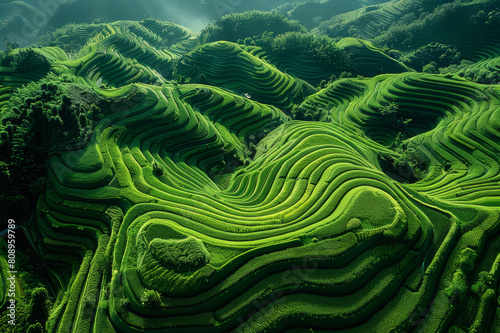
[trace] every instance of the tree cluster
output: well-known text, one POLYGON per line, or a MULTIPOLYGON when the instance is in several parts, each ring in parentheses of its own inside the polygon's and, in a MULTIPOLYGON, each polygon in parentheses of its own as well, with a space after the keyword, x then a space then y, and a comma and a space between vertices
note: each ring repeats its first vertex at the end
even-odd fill
POLYGON ((400 112, 398 112, 399 105, 394 102, 392 102, 383 106, 380 110, 382 124, 385 128, 390 129, 399 134, 398 135, 398 139, 402 139, 408 136, 408 126, 412 120, 400 112))
POLYGON ((9 105, 0 114, 0 167, 1 175, 0 180, 1 190, 0 199, 5 207, 2 211, 2 215, 18 216, 19 212, 26 212, 26 207, 30 204, 34 204, 45 186, 46 165, 50 156, 62 153, 63 151, 80 149, 87 143, 91 136, 95 125, 102 117, 99 107, 94 104, 88 104, 80 98, 78 102, 71 97, 80 89, 86 89, 74 83, 63 83, 54 75, 48 75, 47 78, 37 83, 32 83, 20 89, 10 98, 9 105))
POLYGON ((291 109, 290 113, 293 119, 309 121, 321 121, 324 117, 326 121, 327 116, 324 116, 329 114, 329 110, 316 105, 307 107, 300 105, 294 104, 291 109))
POLYGON ((148 307, 162 307, 163 305, 161 298, 161 294, 157 291, 155 290, 145 289, 143 293, 140 298, 142 304, 148 307))
POLYGON ((30 48, 20 50, 16 53, 11 50, 6 51, 2 56, 0 60, 0 65, 13 67, 14 70, 19 73, 42 73, 44 74, 50 71, 51 65, 47 58, 43 55, 34 49, 30 47, 30 48))
POLYGON ((437 73, 439 68, 444 68, 453 65, 457 65, 461 63, 462 57, 456 46, 434 42, 426 45, 404 55, 401 60, 403 62, 410 67, 421 72, 437 73))
MULTIPOLYGON (((315 60, 319 64, 327 69, 339 71, 342 68, 346 68, 346 60, 343 52, 339 50, 334 39, 327 36, 318 35, 311 33, 298 32, 288 32, 278 35, 273 38, 270 34, 265 34, 257 38, 251 40, 251 44, 260 46, 274 54, 280 56, 286 56, 291 54, 299 56, 303 58, 315 60)), ((248 37, 244 42, 246 44, 250 43, 248 37)))
POLYGON ((307 32, 306 28, 296 20, 291 20, 282 14, 276 11, 267 12, 261 11, 250 11, 242 13, 235 13, 224 16, 201 31, 199 39, 202 44, 217 41, 224 41, 237 42, 237 40, 261 35, 265 32, 271 32, 276 35, 291 31, 292 32, 307 32))
POLYGON ((444 74, 457 75, 466 79, 470 81, 482 84, 497 84, 500 80, 500 74, 497 70, 491 69, 485 66, 479 66, 475 65, 472 61, 467 60, 463 60, 459 65, 453 64, 447 67, 438 69, 437 73, 444 74))
MULTIPOLYGON (((457 36, 458 31, 465 31, 462 27, 468 27, 467 31, 471 31, 480 38, 487 38, 488 32, 497 29, 500 25, 500 14, 498 10, 500 1, 496 0, 475 3, 470 0, 417 0, 411 2, 402 12, 400 18, 387 25, 378 25, 374 20, 372 24, 374 29, 379 29, 377 36, 371 40, 376 45, 381 46, 386 45, 392 49, 409 50, 423 46, 432 41, 437 41, 445 43, 450 40, 456 40, 461 37, 466 39, 466 36, 457 36), (462 15, 468 11, 476 13, 464 20, 462 15)), ((357 28, 358 23, 356 19, 341 21, 335 20, 322 22, 318 30, 333 38, 352 37, 367 38, 357 28)), ((471 52, 471 43, 462 46, 471 52)))

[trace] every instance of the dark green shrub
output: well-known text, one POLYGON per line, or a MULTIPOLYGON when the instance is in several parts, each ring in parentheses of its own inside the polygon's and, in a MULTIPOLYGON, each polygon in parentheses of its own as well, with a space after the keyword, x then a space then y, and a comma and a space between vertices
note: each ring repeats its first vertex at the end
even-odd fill
POLYGON ((464 299, 468 289, 467 282, 465 276, 461 270, 457 270, 453 275, 451 281, 448 282, 445 292, 449 299, 457 299, 461 301, 464 299))
POLYGON ((408 180, 415 181, 419 180, 424 178, 426 169, 425 162, 419 151, 412 147, 408 147, 408 148, 400 150, 401 154, 400 157, 395 160, 393 164, 395 169, 401 169, 408 168, 408 180))
POLYGON ((475 293, 479 295, 482 295, 487 289, 492 287, 495 281, 493 277, 489 272, 485 271, 481 271, 479 274, 477 282, 471 287, 471 290, 475 293))
MULTIPOLYGON (((117 312, 120 313, 120 314, 126 312, 128 308, 130 304, 130 303, 129 299, 125 298, 119 298, 117 302, 116 309, 117 312)), ((146 298, 143 299, 146 300, 146 298)), ((142 299, 141 300, 142 302, 142 299)))
POLYGON ((418 149, 412 146, 408 147, 407 144, 401 144, 400 139, 401 133, 399 133, 395 143, 393 145, 397 146, 396 152, 400 155, 397 157, 384 153, 379 154, 378 159, 382 171, 392 178, 400 182, 407 183, 413 183, 423 179, 427 174, 428 168, 427 166, 428 162, 426 159, 424 154, 418 149))
POLYGON ((474 263, 477 257, 477 254, 472 249, 467 247, 468 248, 463 249, 460 254, 459 259, 460 269, 461 267, 462 271, 467 273, 472 271, 474 267, 474 263))
POLYGON ((153 171, 156 176, 160 176, 164 174, 165 172, 163 166, 161 165, 156 161, 154 161, 153 164, 153 171))
POLYGON ((140 298, 141 303, 146 306, 149 307, 162 307, 163 305, 161 298, 161 294, 157 291, 155 290, 145 289, 143 293, 140 298))
POLYGON ((495 84, 500 80, 500 76, 499 72, 494 70, 490 70, 476 66, 465 69, 460 75, 469 80, 475 82, 483 84, 495 84))
POLYGON ((29 311, 29 315, 28 319, 30 323, 38 324, 42 324, 44 326, 48 318, 49 314, 49 309, 48 292, 44 287, 40 287, 33 290, 31 295, 31 299, 29 311))
POLYGON ((203 266, 209 262, 210 258, 209 254, 202 241, 193 237, 187 237, 189 238, 179 240, 171 239, 166 240, 157 238, 153 239, 149 245, 152 254, 161 264, 180 272, 183 271, 190 271, 195 270, 203 266))
POLYGON ((384 116, 388 116, 396 114, 399 106, 394 102, 392 102, 387 105, 383 106, 380 110, 380 113, 384 116))
POLYGON ((408 132, 408 126, 412 120, 412 119, 406 117, 405 115, 398 111, 399 106, 396 102, 391 102, 383 106, 379 110, 382 117, 381 118, 382 125, 387 128, 392 130, 397 133, 400 133, 398 139, 403 139, 407 136, 408 132))

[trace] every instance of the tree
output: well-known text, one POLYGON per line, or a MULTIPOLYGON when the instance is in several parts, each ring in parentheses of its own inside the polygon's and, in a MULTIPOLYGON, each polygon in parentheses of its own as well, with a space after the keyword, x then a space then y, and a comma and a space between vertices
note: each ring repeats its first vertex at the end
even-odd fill
POLYGON ((242 13, 235 13, 226 15, 201 31, 200 36, 200 40, 202 44, 212 42, 224 40, 225 41, 236 42, 240 39, 243 40, 248 37, 258 36, 266 32, 273 32, 275 35, 284 33, 288 31, 307 32, 306 28, 296 20, 290 20, 284 15, 276 11, 267 12, 254 10, 242 13))
POLYGON ((489 272, 485 271, 481 271, 478 276, 478 280, 477 281, 471 288, 471 290, 475 293, 479 295, 482 295, 487 289, 491 288, 493 284, 495 281, 494 279, 489 272))
POLYGON ((162 307, 163 305, 161 298, 161 294, 157 291, 155 290, 145 289, 143 293, 140 298, 142 304, 148 307, 162 307))
POLYGON ((40 287, 35 289, 34 289, 31 295, 31 300, 30 304, 29 309, 28 321, 36 325, 37 323, 44 326, 48 318, 49 314, 49 308, 48 293, 45 287, 40 287))
POLYGON ((156 176, 160 176, 164 174, 165 172, 163 166, 156 161, 154 161, 153 164, 153 172, 156 176))
POLYGON ((12 66, 17 72, 26 73, 31 73, 35 72, 46 73, 50 70, 51 65, 45 56, 35 51, 31 47, 26 50, 21 50, 18 54, 14 56, 14 60, 12 62, 12 66))
POLYGON ((460 269, 461 267, 462 271, 466 273, 471 272, 474 266, 474 263, 477 257, 477 254, 471 248, 467 247, 468 248, 463 249, 460 254, 459 259, 460 269))
POLYGON ((463 300, 468 290, 467 283, 464 273, 460 270, 457 270, 453 275, 451 281, 448 282, 448 286, 445 290, 445 292, 448 297, 448 298, 453 299, 457 298, 461 301, 463 300))
POLYGON ((380 113, 384 116, 396 114, 399 106, 394 102, 392 102, 387 105, 383 106, 380 110, 380 113))

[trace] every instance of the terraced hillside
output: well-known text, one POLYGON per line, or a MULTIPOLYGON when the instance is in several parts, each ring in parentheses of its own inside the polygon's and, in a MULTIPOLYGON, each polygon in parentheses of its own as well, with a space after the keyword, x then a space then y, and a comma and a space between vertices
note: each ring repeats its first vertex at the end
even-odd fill
POLYGON ((283 73, 267 62, 242 50, 237 44, 222 41, 206 44, 183 57, 179 73, 189 73, 189 69, 196 68, 200 72, 194 75, 203 75, 207 84, 225 87, 242 94, 247 94, 257 101, 286 108, 290 106, 293 102, 313 93, 317 90, 306 82, 295 78, 283 73))
POLYGON ((500 44, 500 36, 498 32, 498 2, 494 0, 452 1, 419 0, 415 1, 405 0, 392 0, 381 4, 373 5, 337 15, 322 21, 315 30, 333 37, 352 37, 366 39, 371 41, 378 45, 400 50, 410 50, 425 45, 430 42, 438 42, 446 44, 456 44, 460 52, 468 58, 476 56, 486 46, 500 44))
POLYGON ((387 30, 395 22, 405 15, 410 8, 412 1, 408 0, 393 0, 381 4, 368 6, 344 13, 335 16, 328 20, 328 24, 339 24, 349 30, 349 34, 366 39, 371 39, 380 35, 381 31, 387 30))
MULTIPOLYGON (((33 305, 21 329, 38 325, 50 332, 493 332, 500 330, 500 143, 500 87, 472 82, 458 76, 420 73, 383 54, 366 40, 347 39, 339 42, 339 49, 359 47, 358 62, 385 64, 384 74, 368 73, 364 77, 333 79, 322 89, 314 88, 316 66, 300 61, 306 75, 293 75, 293 66, 257 47, 222 41, 198 45, 195 34, 179 26, 153 20, 116 22, 100 26, 76 57, 55 46, 33 50, 49 63, 24 64, 25 50, 12 50, 10 66, 1 67, 2 149, 14 153, 0 157, 16 165, 27 148, 47 159, 47 182, 33 212, 20 224, 47 279, 39 282, 55 291, 46 318, 34 316, 33 305), (66 148, 46 153, 38 139, 64 138, 66 148), (77 142, 57 124, 76 127, 77 142), (45 128, 30 137, 27 123, 45 128), (41 70, 22 73, 23 65, 41 70), (296 120, 309 115, 316 121, 296 120)), ((6 189, 17 169, 2 170, 2 189, 6 189)), ((1 284, 0 305, 5 303, 5 285, 1 284)), ((1 276, 9 269, 0 258, 1 276)), ((88 34, 90 30, 77 30, 74 34, 88 34)))
MULTIPOLYGON (((335 59, 331 56, 325 58, 329 59, 333 64, 329 66, 325 65, 323 61, 302 50, 296 49, 292 52, 282 52, 278 54, 258 46, 240 46, 252 55, 271 64, 281 71, 294 77, 299 78, 309 83, 318 85, 323 80, 329 80, 333 75, 337 76, 341 76, 342 72, 351 71, 353 75, 375 76, 380 74, 393 73, 400 73, 414 70, 395 59, 385 54, 371 43, 365 40, 347 37, 342 39, 335 44, 339 59, 335 59)), ((300 44, 300 39, 295 44, 300 44)), ((307 50, 307 45, 302 48, 307 50)))

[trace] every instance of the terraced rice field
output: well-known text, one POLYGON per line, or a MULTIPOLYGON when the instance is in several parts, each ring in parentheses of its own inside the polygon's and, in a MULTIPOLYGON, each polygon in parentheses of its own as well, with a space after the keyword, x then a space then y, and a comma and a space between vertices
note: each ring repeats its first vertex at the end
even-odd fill
POLYGON ((249 94, 252 98, 262 103, 271 104, 281 107, 289 107, 300 91, 315 91, 315 88, 306 82, 302 81, 280 71, 273 65, 245 51, 239 45, 229 42, 221 41, 218 42, 206 44, 190 53, 182 60, 185 66, 198 68, 206 77, 207 82, 211 85, 226 87, 236 92, 249 94))
POLYGON ((379 35, 381 31, 386 29, 400 19, 405 13, 407 9, 411 4, 411 0, 393 0, 381 4, 368 6, 362 8, 337 15, 331 18, 330 24, 341 23, 347 22, 351 27, 355 34, 364 39, 370 39, 379 35))
MULTIPOLYGON (((60 292, 46 329, 51 332, 328 332, 466 332, 466 326, 478 332, 500 331, 500 309, 497 304, 500 255, 490 248, 500 240, 500 87, 475 84, 458 77, 409 72, 335 81, 320 91, 271 63, 238 45, 224 41, 194 47, 195 35, 180 26, 152 21, 134 22, 124 21, 106 25, 101 32, 90 39, 81 57, 69 60, 60 48, 44 48, 39 51, 51 56, 52 70, 60 75, 71 72, 103 99, 116 101, 102 108, 103 116, 85 148, 52 157, 49 163, 49 184, 26 228, 60 292), (422 179, 412 184, 397 180, 407 169, 388 170, 382 160, 399 158, 410 148, 426 167, 422 179), (194 66, 206 76, 207 84, 183 84, 167 81, 161 73, 183 54, 184 66, 194 66), (302 108, 326 110, 328 120, 317 122, 291 120, 283 111, 298 99, 302 88, 302 108), (473 296, 470 290, 481 271, 487 271, 493 279, 482 294, 473 296), (389 124, 383 109, 397 104, 397 116, 405 121, 406 138, 400 137, 402 124, 389 124), (160 299, 153 303, 144 297, 153 290, 160 299), (263 133, 252 155, 247 150, 263 133)), ((0 106, 18 85, 36 79, 1 68, 0 106)))

